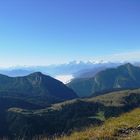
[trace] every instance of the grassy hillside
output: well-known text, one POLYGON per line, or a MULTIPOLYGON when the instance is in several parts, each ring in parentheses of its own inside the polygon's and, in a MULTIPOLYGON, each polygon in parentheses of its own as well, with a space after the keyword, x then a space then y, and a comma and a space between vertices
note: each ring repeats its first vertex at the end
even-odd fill
POLYGON ((16 134, 17 138, 19 136, 31 139, 33 135, 34 136, 36 135, 45 134, 51 136, 56 134, 60 135, 63 133, 67 133, 67 134, 71 133, 71 131, 75 129, 80 130, 86 128, 87 126, 94 125, 94 126, 101 125, 107 119, 111 117, 116 117, 121 114, 129 111, 134 109, 135 108, 140 107, 140 89, 136 89, 138 90, 127 90, 114 92, 103 95, 95 98, 79 99, 64 102, 57 104, 52 105, 52 106, 45 109, 37 110, 28 110, 17 108, 10 108, 7 113, 7 117, 8 129, 10 134, 16 134))
MULTIPOLYGON (((122 140, 120 139, 127 140, 139 140, 140 138, 140 108, 138 108, 128 113, 126 113, 120 116, 121 117, 112 118, 108 119, 102 126, 96 127, 91 127, 84 130, 80 132, 74 132, 69 136, 64 136, 60 138, 56 138, 56 140, 122 140)), ((45 137, 44 139, 41 140, 45 140, 45 137)))

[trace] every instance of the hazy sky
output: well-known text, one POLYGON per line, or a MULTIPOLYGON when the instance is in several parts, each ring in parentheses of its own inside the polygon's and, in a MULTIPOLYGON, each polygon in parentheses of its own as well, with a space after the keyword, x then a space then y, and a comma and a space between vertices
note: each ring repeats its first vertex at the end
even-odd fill
POLYGON ((23 65, 44 65, 54 63, 61 63, 73 60, 94 60, 101 59, 113 61, 114 60, 140 60, 140 0, 0 0, 0 66, 23 65))

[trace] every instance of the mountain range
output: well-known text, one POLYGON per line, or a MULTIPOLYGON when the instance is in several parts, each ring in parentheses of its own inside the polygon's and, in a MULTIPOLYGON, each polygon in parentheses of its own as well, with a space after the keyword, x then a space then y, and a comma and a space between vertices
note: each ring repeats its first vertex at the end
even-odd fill
POLYGON ((26 76, 12 77, 0 74, 0 138, 4 136, 9 137, 12 139, 20 139, 31 140, 35 136, 39 137, 44 134, 49 137, 46 139, 51 139, 55 135, 70 134, 74 129, 80 130, 90 126, 90 125, 94 126, 101 125, 107 120, 111 117, 116 117, 124 113, 132 110, 140 106, 140 67, 135 66, 129 63, 117 67, 109 68, 100 71, 95 74, 89 74, 88 77, 76 78, 66 85, 59 81, 47 75, 45 75, 40 72, 35 72, 26 76), (85 97, 87 98, 80 98, 85 97))
POLYGON ((115 67, 121 64, 122 63, 105 62, 101 61, 97 62, 85 62, 81 61, 77 62, 78 61, 72 61, 72 62, 61 64, 54 65, 40 66, 21 66, 6 68, 0 69, 0 73, 5 75, 13 77, 20 76, 25 76, 34 72, 39 71, 43 73, 51 76, 54 77, 61 75, 71 75, 75 77, 78 77, 86 72, 93 71, 94 69, 101 68, 106 68, 115 67))

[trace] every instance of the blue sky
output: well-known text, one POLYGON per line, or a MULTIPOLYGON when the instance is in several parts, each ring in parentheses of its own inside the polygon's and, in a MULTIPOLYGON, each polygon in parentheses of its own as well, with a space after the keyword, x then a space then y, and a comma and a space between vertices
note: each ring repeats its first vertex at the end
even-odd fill
POLYGON ((45 65, 57 63, 63 63, 74 60, 108 60, 112 61, 121 60, 140 60, 140 0, 1 0, 0 3, 0 66, 27 65, 45 65))

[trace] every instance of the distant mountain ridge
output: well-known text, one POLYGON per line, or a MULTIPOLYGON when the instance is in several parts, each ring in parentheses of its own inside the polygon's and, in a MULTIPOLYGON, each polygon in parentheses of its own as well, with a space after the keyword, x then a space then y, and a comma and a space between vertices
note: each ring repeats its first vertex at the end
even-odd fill
POLYGON ((84 97, 93 95, 93 96, 103 91, 117 89, 137 88, 139 88, 140 86, 140 67, 135 66, 129 63, 126 64, 122 65, 116 68, 110 68, 102 71, 96 74, 94 77, 90 78, 81 78, 75 79, 68 84, 68 87, 72 88, 80 97, 84 97))
POLYGON ((26 76, 36 71, 32 70, 26 70, 25 68, 17 69, 19 68, 15 69, 10 69, 0 70, 0 74, 6 75, 12 77, 22 76, 26 76))

